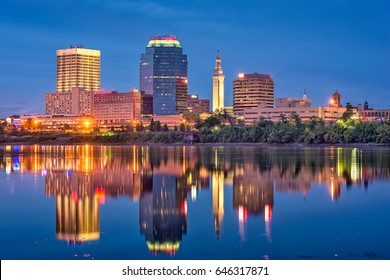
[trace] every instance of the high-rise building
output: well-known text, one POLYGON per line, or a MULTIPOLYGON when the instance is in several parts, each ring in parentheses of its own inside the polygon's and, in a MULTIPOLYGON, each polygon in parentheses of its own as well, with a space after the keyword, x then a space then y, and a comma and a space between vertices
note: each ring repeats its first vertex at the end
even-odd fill
POLYGON ((153 114, 153 95, 151 94, 146 94, 143 92, 141 92, 141 116, 144 117, 151 117, 153 114))
POLYGON ((87 49, 80 46, 72 47, 67 49, 57 50, 56 54, 57 56, 57 92, 67 92, 76 87, 80 87, 89 90, 95 91, 100 89, 100 50, 87 49))
POLYGON ((233 81, 233 106, 234 114, 240 115, 244 114, 245 110, 257 107, 260 105, 267 108, 274 108, 274 82, 271 75, 254 73, 252 74, 239 74, 237 79, 233 81))
POLYGON ((225 75, 224 77, 223 72, 221 64, 221 59, 219 51, 218 52, 216 59, 216 65, 214 70, 213 79, 213 106, 212 108, 213 112, 224 107, 224 81, 225 75))
POLYGON ((153 115, 170 115, 179 114, 187 111, 188 75, 188 66, 187 55, 183 54, 183 50, 178 40, 175 36, 153 36, 146 47, 146 54, 141 54, 140 65, 140 90, 147 94, 153 94, 153 115))

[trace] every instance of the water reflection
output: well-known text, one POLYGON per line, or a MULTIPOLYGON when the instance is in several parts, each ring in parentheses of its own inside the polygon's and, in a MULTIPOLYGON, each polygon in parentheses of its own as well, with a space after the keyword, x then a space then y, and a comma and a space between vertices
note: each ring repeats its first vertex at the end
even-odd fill
POLYGON ((327 148, 235 147, 155 147, 89 146, 3 146, 0 152, 0 167, 5 170, 6 174, 31 172, 45 177, 45 196, 56 198, 56 239, 76 243, 87 241, 98 240, 100 236, 100 205, 110 203, 110 198, 119 196, 128 197, 130 201, 139 202, 139 227, 148 248, 153 254, 165 254, 174 255, 180 247, 183 237, 187 232, 188 216, 188 197, 195 204, 199 192, 211 189, 211 209, 217 240, 223 235, 225 207, 232 207, 237 214, 238 230, 241 240, 246 239, 246 224, 248 216, 259 217, 264 221, 265 234, 268 241, 272 240, 271 228, 272 216, 279 202, 275 200, 275 192, 298 192, 305 198, 311 190, 312 184, 321 184, 329 189, 329 200, 340 200, 344 189, 363 186, 367 189, 370 183, 377 180, 390 180, 390 155, 387 149, 367 149, 331 147, 327 148), (225 188, 232 186, 233 201, 226 201, 225 188))

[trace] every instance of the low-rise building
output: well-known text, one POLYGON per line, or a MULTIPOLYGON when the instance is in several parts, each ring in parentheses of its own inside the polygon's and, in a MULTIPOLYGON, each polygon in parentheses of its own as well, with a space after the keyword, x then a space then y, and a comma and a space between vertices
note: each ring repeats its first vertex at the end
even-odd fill
POLYGON ((279 121, 282 114, 287 117, 294 113, 299 115, 302 121, 309 121, 312 117, 317 117, 321 119, 326 122, 334 122, 343 116, 347 109, 339 107, 319 106, 315 107, 298 107, 276 108, 252 108, 245 111, 244 114, 245 124, 252 124, 258 122, 261 118, 275 122, 279 121))
POLYGON ((134 88, 129 91, 131 92, 119 93, 116 91, 109 91, 99 92, 99 91, 94 94, 94 120, 97 125, 103 125, 118 126, 130 124, 140 120, 141 116, 141 95, 138 89, 134 88))
POLYGON ((175 126, 175 125, 178 126, 184 122, 183 116, 181 114, 179 115, 165 115, 153 116, 153 121, 159 121, 161 125, 167 124, 167 126, 171 128, 175 126))
POLYGON ((305 107, 311 107, 311 100, 307 98, 307 95, 305 91, 304 94, 302 98, 276 98, 276 108, 291 108, 289 107, 295 108, 300 107, 298 108, 305 107))
POLYGON ((188 103, 188 110, 189 112, 193 112, 198 114, 205 113, 209 113, 210 111, 210 100, 208 99, 199 99, 198 95, 196 94, 189 94, 187 99, 188 103))
POLYGON ((66 92, 62 92, 46 93, 45 98, 45 111, 47 115, 69 114, 80 115, 85 115, 89 116, 93 114, 93 101, 94 92, 85 90, 82 88, 76 87, 66 92))

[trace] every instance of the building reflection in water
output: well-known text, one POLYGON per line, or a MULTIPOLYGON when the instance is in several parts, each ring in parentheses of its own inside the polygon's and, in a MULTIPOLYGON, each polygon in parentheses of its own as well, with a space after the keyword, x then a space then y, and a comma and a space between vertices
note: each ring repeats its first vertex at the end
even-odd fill
POLYGON ((65 240, 70 243, 81 243, 87 241, 98 240, 100 237, 99 202, 104 201, 104 194, 101 189, 93 190, 90 186, 91 177, 88 175, 74 173, 70 171, 50 171, 45 178, 45 191, 47 196, 56 196, 56 238, 60 240, 65 240))
POLYGON ((152 176, 152 185, 143 184, 143 188, 139 206, 140 212, 140 229, 142 234, 145 235, 145 239, 148 249, 154 254, 163 253, 171 255, 175 254, 179 248, 182 238, 183 233, 185 234, 187 230, 187 208, 186 191, 177 188, 175 176, 162 174, 154 174, 152 176))
POLYGON ((269 176, 262 176, 261 173, 254 169, 252 165, 248 164, 243 164, 236 167, 234 171, 233 184, 233 208, 238 211, 239 229, 239 233, 242 240, 245 240, 246 236, 246 232, 245 225, 248 215, 259 216, 264 215, 265 229, 266 236, 269 241, 271 241, 271 231, 270 224, 272 217, 272 211, 274 204, 274 183, 272 178, 266 178, 269 176))
POLYGON ((104 203, 108 204, 111 197, 126 196, 132 201, 139 201, 140 228, 150 252, 176 254, 187 228, 187 194, 197 206, 198 192, 211 187, 212 203, 211 209, 217 238, 221 236, 226 204, 224 200, 226 186, 233 185, 233 208, 238 212, 239 233, 243 241, 246 236, 246 222, 248 216, 264 217, 266 237, 271 241, 271 223, 274 206, 274 192, 299 192, 305 197, 310 191, 313 184, 328 187, 331 201, 341 198, 343 188, 359 187, 363 184, 366 189, 370 181, 379 180, 390 180, 390 156, 387 150, 331 147, 313 149, 233 147, 172 147, 78 146, 17 146, 5 145, 0 148, 0 169, 4 169, 6 174, 30 172, 45 177, 45 194, 56 198, 56 235, 58 239, 76 242, 99 239, 99 205, 104 203))
POLYGON ((214 220, 216 236, 219 238, 221 234, 221 225, 223 220, 224 212, 224 175, 223 171, 213 171, 212 174, 212 212, 214 220))

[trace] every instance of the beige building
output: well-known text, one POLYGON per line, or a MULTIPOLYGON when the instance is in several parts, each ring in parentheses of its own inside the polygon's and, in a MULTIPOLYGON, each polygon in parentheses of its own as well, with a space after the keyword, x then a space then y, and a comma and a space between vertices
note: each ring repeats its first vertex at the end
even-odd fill
POLYGON ((130 90, 130 92, 123 93, 119 93, 116 91, 99 91, 94 94, 94 115, 95 123, 99 125, 104 125, 125 124, 140 120, 141 116, 141 93, 135 88, 130 90))
POLYGON ((157 116, 153 116, 153 121, 159 121, 161 125, 167 124, 167 126, 171 128, 175 126, 175 125, 178 126, 184 122, 183 116, 181 114, 179 115, 169 115, 157 116))
POLYGON ((239 74, 237 79, 233 81, 233 108, 234 114, 239 115, 243 115, 246 110, 257 107, 261 104, 261 106, 269 108, 274 108, 274 82, 271 75, 254 73, 252 74, 239 74))
POLYGON ((57 92, 68 92, 72 90, 72 88, 79 87, 83 88, 88 91, 90 90, 95 91, 100 89, 100 51, 96 50, 86 49, 80 46, 72 47, 56 51, 57 59, 57 92))
POLYGON ((89 115, 93 115, 93 92, 85 90, 82 88, 77 88, 77 87, 65 92, 46 93, 45 98, 45 110, 46 114, 51 115, 66 114, 89 115))
POLYGON ((220 109, 224 107, 224 80, 225 76, 224 76, 221 64, 221 59, 219 51, 218 52, 216 59, 216 65, 214 71, 213 78, 213 94, 212 107, 212 111, 214 112, 218 109, 220 109))
POLYGON ((371 121, 380 121, 389 120, 390 118, 390 109, 369 109, 365 110, 362 110, 361 113, 362 120, 366 122, 371 121))
POLYGON ((188 110, 189 112, 193 112, 198 114, 205 113, 209 113, 210 111, 210 100, 208 99, 199 99, 199 96, 196 94, 190 94, 187 96, 188 104, 188 110))
POLYGON ((311 100, 307 98, 307 95, 305 91, 304 94, 302 98, 276 98, 276 108, 301 107, 311 107, 311 100))
POLYGON ((258 122, 262 118, 275 122, 280 121, 280 115, 283 114, 287 117, 294 113, 298 114, 303 121, 309 121, 313 117, 318 117, 326 122, 335 121, 343 116, 343 114, 346 110, 346 108, 337 107, 321 106, 316 107, 297 107, 275 108, 265 108, 257 107, 245 110, 244 114, 245 124, 252 124, 258 122))

